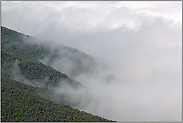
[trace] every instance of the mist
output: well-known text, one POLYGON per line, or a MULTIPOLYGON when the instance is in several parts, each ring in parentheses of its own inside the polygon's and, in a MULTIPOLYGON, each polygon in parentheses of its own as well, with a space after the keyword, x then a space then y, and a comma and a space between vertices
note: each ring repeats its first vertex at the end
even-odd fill
MULTIPOLYGON (((114 60, 113 62, 109 60, 108 62, 103 61, 106 67, 100 67, 96 68, 96 72, 87 74, 83 73, 73 77, 76 80, 80 82, 91 92, 90 99, 92 99, 88 103, 87 107, 77 106, 75 107, 83 110, 107 118, 120 121, 124 121, 126 120, 131 121, 132 119, 136 121, 141 121, 142 119, 148 121, 154 121, 158 120, 163 121, 169 121, 173 119, 178 119, 178 113, 181 117, 181 71, 177 65, 181 66, 179 62, 172 60, 168 62, 167 59, 175 58, 175 55, 179 53, 179 50, 175 51, 176 52, 168 57, 167 54, 171 54, 171 51, 159 52, 163 54, 158 54, 159 58, 155 59, 154 58, 150 59, 146 56, 144 56, 148 58, 140 58, 136 60, 130 62, 131 58, 125 57, 128 62, 124 62, 122 59, 117 61, 114 60), (177 67, 178 71, 174 70, 170 65, 177 67), (164 55, 164 59, 160 58, 164 55), (171 64, 174 63, 174 65, 171 64)), ((67 71, 64 71, 60 65, 52 63, 52 66, 63 72, 67 74, 67 71)), ((55 63, 63 63, 63 61, 58 59, 55 63)), ((76 69, 71 67, 72 65, 69 66, 70 70, 76 69)), ((154 51, 158 51, 158 47, 154 51)), ((66 66, 68 62, 65 62, 66 66)), ((140 54, 136 52, 135 54, 140 54)))
MULTIPOLYGON (((50 54, 40 61, 58 70, 79 82, 88 89, 90 93, 85 98, 86 103, 79 103, 73 107, 110 119, 120 121, 181 121, 182 109, 182 42, 182 21, 180 17, 182 17, 182 9, 181 2, 136 2, 128 2, 124 4, 123 2, 57 2, 53 3, 45 2, 41 4, 38 2, 26 3, 27 2, 14 3, 4 2, 2 8, 2 25, 10 27, 40 39, 40 42, 51 45, 50 54), (76 55, 64 50, 62 46, 72 47, 91 56, 94 61, 89 61, 92 59, 81 59, 80 53, 76 55), (72 71, 77 71, 77 64, 74 62, 78 57, 81 60, 80 65, 90 68, 91 72, 78 72, 78 74, 72 74, 72 71), (58 57, 49 63, 50 55, 55 53, 54 50, 58 55, 63 56, 63 52, 67 52, 69 56, 73 58, 72 61, 66 57, 58 57), (20 12, 24 8, 26 12, 31 13, 31 18, 27 15, 20 12), (11 22, 9 18, 16 14, 15 22, 11 22), (18 7, 9 8, 14 4, 18 7), (33 10, 39 5, 39 9, 33 10), (21 20, 22 17, 27 21, 21 20), (39 17, 42 13, 44 16, 39 17), (28 26, 31 22, 32 26, 28 26)), ((77 98, 73 96, 72 89, 65 89, 59 86, 55 90, 55 94, 69 93, 71 102, 77 98)), ((83 92, 77 92, 78 98, 82 98, 83 92)))
POLYGON ((20 68, 19 65, 19 61, 16 59, 13 65, 10 69, 6 74, 13 80, 36 87, 45 88, 48 90, 44 91, 39 90, 35 93, 45 98, 46 99, 50 100, 59 104, 69 105, 73 107, 74 108, 83 108, 87 106, 91 99, 91 95, 88 89, 84 86, 74 82, 75 83, 71 83, 70 80, 66 79, 59 79, 58 85, 56 86, 47 86, 45 83, 49 81, 49 76, 44 78, 42 81, 34 79, 27 79, 24 74, 25 73, 22 73, 20 68))

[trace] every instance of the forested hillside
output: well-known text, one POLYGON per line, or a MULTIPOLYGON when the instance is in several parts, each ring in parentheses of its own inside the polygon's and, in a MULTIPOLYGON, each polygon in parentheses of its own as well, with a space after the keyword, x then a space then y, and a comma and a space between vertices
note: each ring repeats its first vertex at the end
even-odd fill
POLYGON ((58 46, 48 42, 43 44, 44 43, 39 43, 37 42, 42 42, 37 39, 12 30, 6 28, 1 26, 1 35, 2 33, 1 42, 1 48, 10 52, 15 52, 22 55, 27 56, 35 60, 40 61, 45 64, 54 67, 63 72, 67 74, 68 76, 73 77, 79 74, 83 73, 87 73, 93 72, 96 65, 95 60, 90 56, 74 48, 72 48, 60 45, 58 46), (59 66, 54 66, 56 61, 58 61, 59 59, 59 66))
MULTIPOLYGON (((21 74, 27 79, 30 80, 35 80, 40 82, 44 80, 46 78, 48 78, 48 81, 44 81, 44 87, 52 86, 56 86, 60 78, 69 80, 70 80, 69 82, 73 83, 77 83, 73 80, 69 79, 67 75, 58 71, 53 68, 49 66, 47 66, 40 62, 36 61, 33 59, 22 55, 14 52, 14 53, 6 51, 6 50, 1 49, 1 54, 2 72, 2 76, 6 76, 5 75, 9 77, 13 77, 13 73, 14 69, 20 69, 21 74), (13 68, 15 63, 16 65, 17 63, 18 68, 13 68), (9 69, 10 68, 12 69, 9 69)), ((77 84, 79 84, 78 82, 77 84)))
POLYGON ((87 88, 64 73, 53 68, 49 65, 56 59, 60 58, 67 56, 68 60, 70 60, 77 64, 75 68, 70 72, 70 76, 75 74, 78 68, 78 73, 86 72, 91 70, 85 65, 83 65, 81 57, 87 59, 91 59, 93 58, 85 54, 79 55, 79 59, 73 55, 72 56, 67 54, 69 52, 76 52, 82 54, 81 52, 75 49, 65 47, 58 52, 64 52, 60 56, 56 51, 59 49, 53 50, 56 52, 49 51, 51 50, 49 47, 38 44, 29 44, 24 42, 25 38, 35 39, 30 37, 12 30, 8 29, 4 27, 1 27, 1 120, 4 121, 108 121, 108 120, 86 113, 70 107, 71 106, 79 105, 88 103, 90 99, 90 93, 87 88), (47 59, 47 65, 43 64, 40 60, 45 60, 46 54, 50 54, 49 59, 47 59))
POLYGON ((96 121, 98 122, 103 121, 109 121, 109 120, 96 116, 93 115, 89 113, 86 113, 77 109, 73 109, 73 108, 67 105, 63 105, 55 103, 51 101, 47 100, 40 96, 35 93, 39 91, 45 92, 45 89, 40 89, 42 88, 35 87, 18 82, 14 80, 9 79, 5 77, 1 77, 1 121, 10 121, 8 122, 17 121, 42 121, 40 122, 49 121, 53 122, 56 121, 62 122, 67 121, 96 121))

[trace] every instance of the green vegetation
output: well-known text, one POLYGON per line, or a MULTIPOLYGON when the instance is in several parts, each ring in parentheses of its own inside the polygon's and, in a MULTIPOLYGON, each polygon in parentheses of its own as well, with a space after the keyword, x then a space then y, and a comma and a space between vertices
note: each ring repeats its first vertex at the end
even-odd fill
POLYGON ((91 121, 93 122, 98 121, 96 122, 105 121, 109 121, 109 120, 96 116, 93 115, 89 113, 86 113, 77 109, 73 109, 73 108, 67 105, 63 105, 55 103, 51 101, 47 100, 40 96, 35 93, 39 91, 43 91, 46 89, 41 89, 37 87, 35 87, 18 82, 2 76, 1 81, 1 121, 10 121, 8 122, 17 121, 42 121, 40 122, 49 121, 57 121, 61 122, 66 121, 91 121))
MULTIPOLYGON (((3 49, 9 52, 14 52, 33 59, 37 61, 45 61, 44 64, 51 66, 53 65, 55 61, 59 59, 60 60, 65 59, 71 64, 73 69, 68 73, 67 74, 71 77, 75 76, 81 73, 91 72, 94 71, 96 64, 93 58, 90 56, 74 48, 72 48, 64 46, 58 46, 53 49, 49 46, 52 44, 44 44, 38 43, 39 41, 35 38, 17 32, 6 28, 1 26, 1 49, 3 49), (46 62, 45 60, 44 58, 46 58, 46 62)), ((64 65, 65 64, 61 65, 59 65, 63 67, 64 65)))
MULTIPOLYGON (((18 78, 25 78, 22 80, 17 80, 24 83, 24 81, 28 81, 29 84, 36 86, 47 88, 53 88, 58 86, 61 82, 64 83, 65 83, 71 87, 69 88, 76 89, 81 89, 87 92, 87 89, 84 87, 78 82, 68 77, 67 75, 60 72, 56 70, 49 66, 42 64, 44 63, 39 62, 27 57, 17 53, 10 53, 2 49, 1 52, 1 56, 2 62, 1 60, 2 67, 1 71, 1 76, 10 78, 14 80, 15 79, 16 81, 16 77, 19 76, 18 78)), ((53 92, 47 92, 47 94, 40 93, 41 95, 42 96, 53 101, 55 101, 61 104, 64 104, 75 105, 81 102, 83 100, 79 100, 76 102, 72 102, 67 100, 68 95, 61 94, 56 97, 55 97, 53 92)), ((83 95, 84 98, 87 95, 83 95)))
MULTIPOLYGON (((96 122, 105 121, 109 121, 109 120, 75 109, 74 109, 68 105, 74 105, 66 100, 65 99, 66 95, 56 95, 57 100, 55 102, 53 94, 54 93, 53 89, 58 86, 59 82, 65 83, 71 87, 71 89, 84 89, 87 94, 87 89, 78 82, 70 78, 65 74, 49 66, 55 59, 63 57, 68 56, 69 60, 76 62, 76 68, 73 73, 82 72, 86 72, 87 68, 83 66, 80 59, 84 57, 87 59, 91 57, 84 54, 80 57, 70 55, 64 52, 60 57, 57 53, 58 49, 55 50, 54 53, 50 53, 50 48, 36 44, 25 44, 24 38, 35 40, 31 37, 6 28, 1 26, 1 121, 38 121, 84 121, 82 122, 89 121, 96 122), (47 65, 46 65, 38 61, 45 58, 44 57, 49 54, 50 58, 47 65), (18 76, 23 77, 23 81, 17 80, 19 81, 13 80, 18 76), (41 83, 41 86, 35 87, 38 83, 41 83), (25 80, 28 81, 28 85, 24 83, 25 80)), ((75 49, 64 47, 63 51, 68 50, 71 54, 78 51, 75 49)))
POLYGON ((73 85, 78 86, 80 85, 80 83, 75 81, 75 80, 70 79, 66 74, 60 72, 49 66, 45 65, 42 63, 34 60, 28 57, 21 55, 22 54, 12 53, 8 52, 2 49, 1 52, 1 56, 2 72, 2 76, 14 76, 10 73, 15 69, 17 69, 18 68, 13 68, 13 65, 17 63, 18 67, 19 68, 22 75, 27 79, 31 81, 32 80, 40 81, 41 82, 43 81, 45 82, 43 83, 45 87, 52 86, 57 86, 59 80, 62 79, 63 79, 69 83, 73 85), (43 79, 48 78, 48 81, 44 81, 45 80, 43 79))
POLYGON ((22 55, 32 58, 36 60, 44 58, 45 55, 49 53, 48 52, 47 48, 45 48, 45 47, 34 44, 35 45, 26 44, 24 41, 24 39, 29 38, 34 41, 35 40, 37 39, 32 38, 29 36, 23 35, 25 34, 19 33, 17 32, 1 26, 1 49, 7 50, 7 51, 11 52, 15 52, 22 55))

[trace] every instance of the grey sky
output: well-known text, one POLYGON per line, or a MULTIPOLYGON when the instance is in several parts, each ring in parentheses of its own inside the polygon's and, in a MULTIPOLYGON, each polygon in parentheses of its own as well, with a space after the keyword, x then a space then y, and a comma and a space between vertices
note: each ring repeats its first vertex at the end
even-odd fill
POLYGON ((103 98, 98 105, 98 109, 94 110, 92 105, 85 110, 105 117, 110 119, 119 120, 174 120, 181 121, 182 97, 182 26, 182 2, 178 1, 165 1, 161 2, 155 1, 128 2, 118 1, 114 2, 80 1, 74 2, 70 1, 66 2, 56 1, 46 1, 37 2, 33 1, 27 2, 13 2, 3 1, 1 4, 1 22, 3 26, 13 29, 18 31, 44 40, 48 40, 61 45, 64 45, 76 48, 94 57, 102 60, 108 63, 111 69, 100 75, 112 73, 118 78, 118 81, 110 85, 105 85, 100 82, 100 78, 89 78, 81 77, 75 78, 81 81, 86 80, 88 81, 84 84, 95 90, 94 95, 98 94, 103 98))

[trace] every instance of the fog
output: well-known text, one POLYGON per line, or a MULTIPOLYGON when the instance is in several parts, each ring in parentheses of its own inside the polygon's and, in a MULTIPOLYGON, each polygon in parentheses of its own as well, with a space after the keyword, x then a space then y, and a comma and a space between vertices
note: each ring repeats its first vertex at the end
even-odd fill
POLYGON ((49 76, 44 78, 41 82, 41 80, 32 79, 28 79, 25 77, 25 73, 22 73, 20 68, 19 65, 19 61, 16 59, 13 65, 7 73, 7 75, 9 75, 12 80, 15 80, 22 83, 34 86, 34 87, 47 88, 47 89, 48 90, 44 91, 39 90, 35 93, 45 98, 46 99, 51 100, 56 103, 61 104, 69 105, 75 108, 84 108, 88 106, 88 104, 91 100, 91 96, 92 96, 89 90, 84 86, 80 84, 76 83, 76 81, 73 82, 75 83, 72 83, 67 79, 62 78, 58 80, 58 84, 59 85, 55 86, 46 85, 46 82, 48 82, 50 78, 49 77, 49 76))
MULTIPOLYGON (((81 73, 71 77, 86 87, 90 92, 89 96, 90 100, 85 106, 80 105, 74 107, 109 119, 120 121, 182 121, 182 60, 182 19, 182 9, 181 2, 112 2, 96 2, 94 1, 86 2, 14 2, 2 2, 2 25, 30 35, 40 39, 43 44, 45 40, 51 43, 53 49, 62 45, 75 48, 91 56, 95 59, 97 66, 93 66, 95 72, 89 73, 81 73)), ((64 73, 69 74, 71 70, 76 68, 73 62, 70 62, 66 59, 58 58, 50 65, 56 69, 64 73)), ((60 87, 55 89, 55 93, 60 94, 64 89, 64 94, 67 90, 60 87)), ((84 60, 81 65, 87 66, 90 61, 84 60)), ((46 63, 46 58, 40 62, 46 63)), ((79 96, 84 93, 77 92, 79 96)), ((59 49, 58 53, 64 52, 59 49)))

